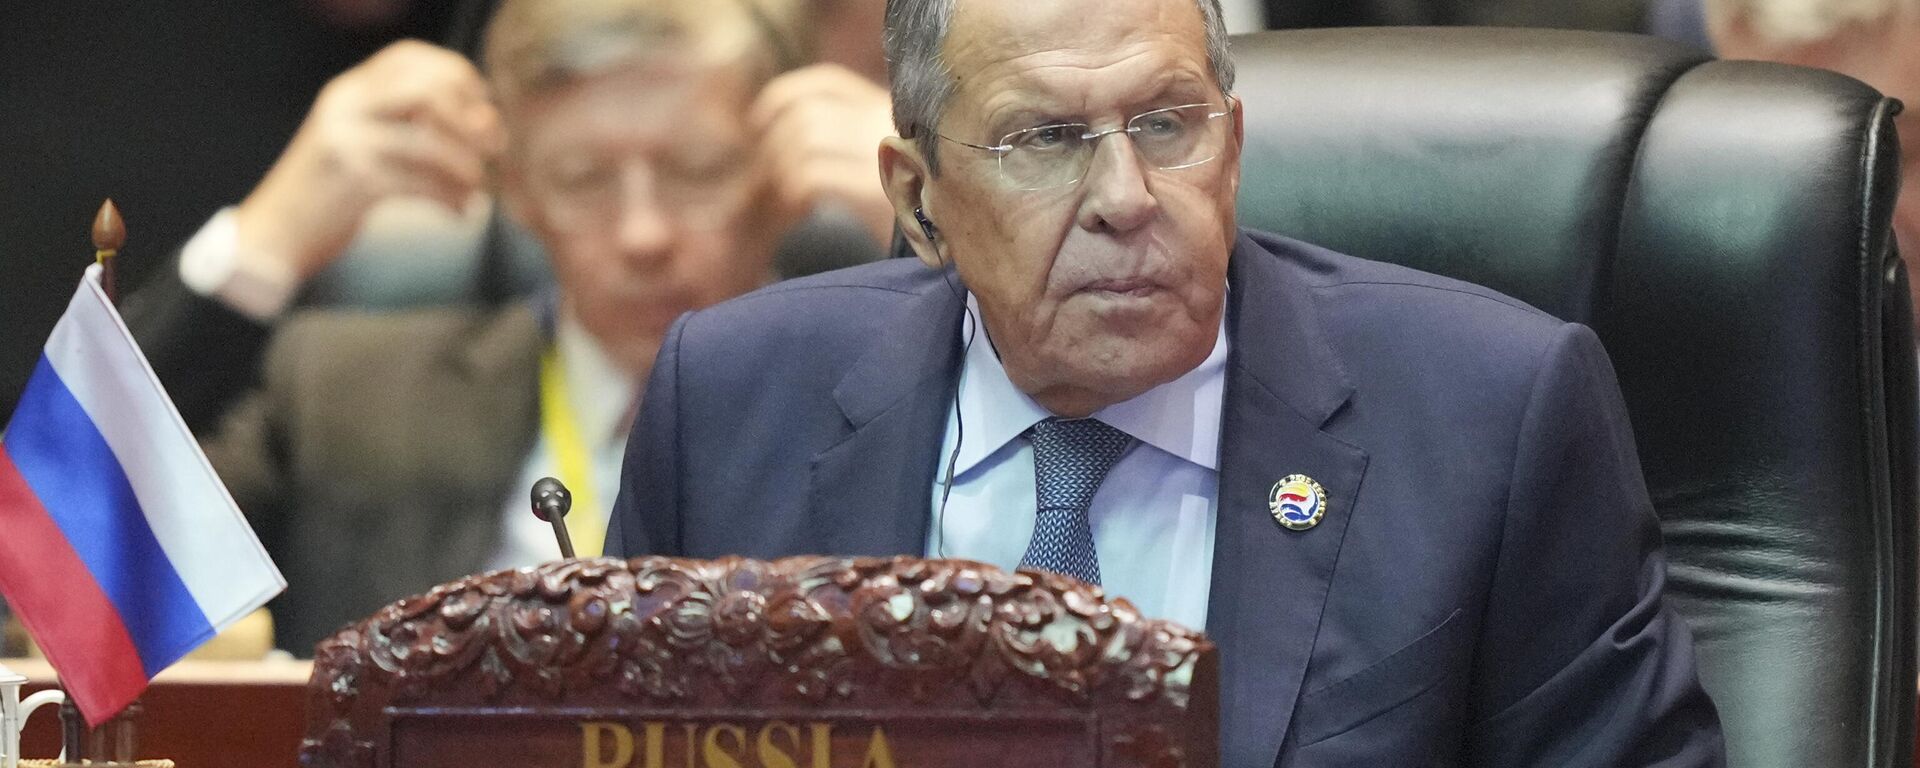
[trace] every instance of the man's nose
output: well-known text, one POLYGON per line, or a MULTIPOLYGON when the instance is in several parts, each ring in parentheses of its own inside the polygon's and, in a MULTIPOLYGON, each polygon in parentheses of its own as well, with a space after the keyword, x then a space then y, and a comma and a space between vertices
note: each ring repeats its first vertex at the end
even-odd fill
POLYGON ((1148 223, 1158 212, 1158 202, 1147 187, 1146 169, 1127 133, 1115 133, 1102 138, 1093 149, 1094 154, 1082 183, 1086 187, 1078 217, 1078 225, 1089 231, 1130 232, 1148 223))
POLYGON ((625 183, 613 224, 616 243, 622 256, 629 261, 650 266, 659 261, 668 253, 673 240, 676 224, 669 212, 661 205, 659 193, 652 179, 630 176, 625 183))

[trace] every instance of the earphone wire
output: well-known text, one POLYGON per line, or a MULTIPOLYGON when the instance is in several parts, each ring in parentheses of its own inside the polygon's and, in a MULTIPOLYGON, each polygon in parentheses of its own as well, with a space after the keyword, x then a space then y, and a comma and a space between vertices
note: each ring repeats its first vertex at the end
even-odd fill
POLYGON ((934 553, 937 558, 945 558, 944 513, 952 488, 958 456, 964 441, 964 421, 960 398, 966 375, 968 353, 978 331, 977 319, 971 307, 952 281, 952 271, 949 267, 943 274, 943 280, 954 295, 960 301, 968 323, 962 351, 961 368, 956 381, 953 410, 955 429, 954 445, 947 458, 945 475, 942 483, 940 503, 933 522, 935 539, 934 553))

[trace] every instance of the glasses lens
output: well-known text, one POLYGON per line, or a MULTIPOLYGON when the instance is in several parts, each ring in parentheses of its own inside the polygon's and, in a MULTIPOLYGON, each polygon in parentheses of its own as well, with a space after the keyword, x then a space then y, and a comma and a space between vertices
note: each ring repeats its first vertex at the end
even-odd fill
POLYGON ((1054 124, 1013 132, 1002 138, 1001 145, 1009 148, 1001 154, 1000 164, 1003 174, 1017 187, 1024 190, 1040 189, 1074 183, 1084 173, 1092 144, 1086 137, 1089 130, 1086 124, 1054 124))
POLYGON ((644 182, 622 169, 639 165, 638 161, 604 159, 578 173, 545 173, 535 187, 535 199, 555 226, 573 233, 606 231, 624 218, 644 209, 685 230, 710 231, 729 226, 750 202, 755 180, 746 162, 732 162, 683 168, 645 164, 644 182))
POLYGON ((1218 154, 1220 148, 1214 128, 1218 125, 1216 111, 1209 105, 1201 104, 1160 109, 1138 115, 1128 122, 1127 130, 1142 158, 1157 169, 1174 169, 1188 167, 1206 162, 1218 154))

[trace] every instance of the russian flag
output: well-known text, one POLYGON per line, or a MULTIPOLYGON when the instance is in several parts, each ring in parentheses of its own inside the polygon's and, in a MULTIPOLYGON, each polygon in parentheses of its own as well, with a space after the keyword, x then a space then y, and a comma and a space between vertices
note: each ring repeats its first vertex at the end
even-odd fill
POLYGON ((91 266, 64 315, 58 322, 0 441, 0 591, 48 657, 70 695, 92 724, 103 723, 140 695, 154 675, 285 589, 285 582, 193 439, 100 285, 100 266, 91 266))

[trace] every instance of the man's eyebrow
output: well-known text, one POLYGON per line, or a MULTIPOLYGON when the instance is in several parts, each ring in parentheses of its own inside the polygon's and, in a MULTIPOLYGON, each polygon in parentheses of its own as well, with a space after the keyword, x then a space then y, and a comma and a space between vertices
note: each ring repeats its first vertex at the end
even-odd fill
POLYGON ((988 115, 984 124, 987 132, 994 135, 985 138, 992 141, 998 141, 1010 132, 1047 124, 1080 122, 1081 118, 1063 116, 1063 110, 1050 108, 1038 102, 1036 97, 1027 97, 1006 107, 995 110, 988 115))
POLYGON ((1153 109, 1184 104, 1207 101, 1212 97, 1206 80, 1195 77, 1183 71, 1167 72, 1156 78, 1159 82, 1148 92, 1146 97, 1131 104, 1136 108, 1153 109))
POLYGON ((683 147, 663 153, 662 158, 668 163, 685 168, 723 168, 741 164, 749 161, 751 153, 744 152, 741 147, 729 144, 705 143, 700 145, 683 147))

